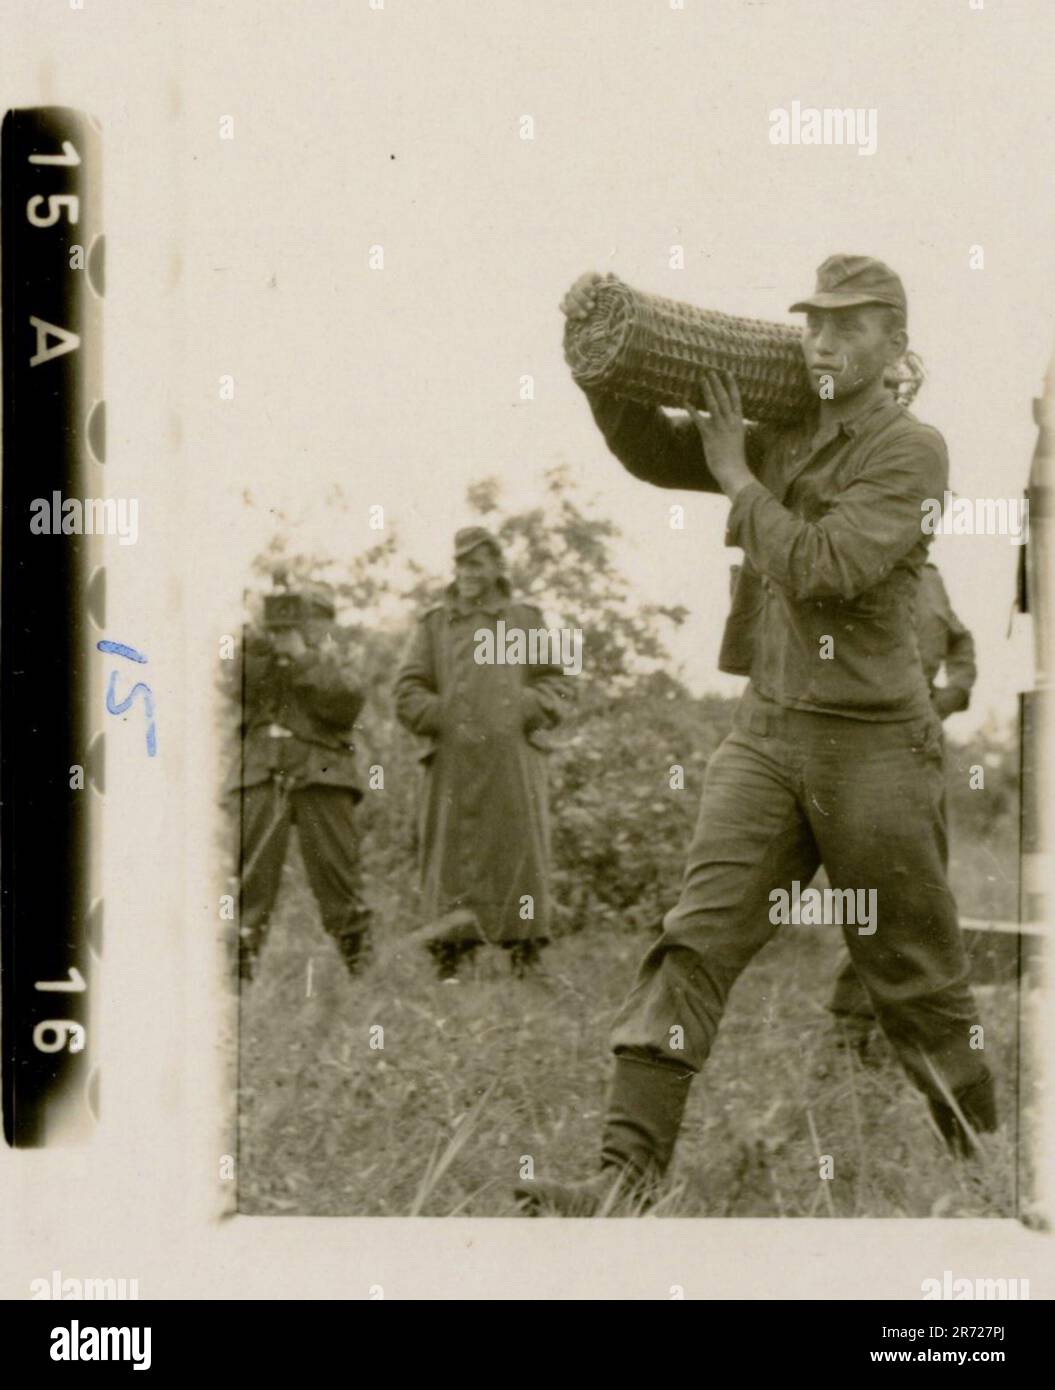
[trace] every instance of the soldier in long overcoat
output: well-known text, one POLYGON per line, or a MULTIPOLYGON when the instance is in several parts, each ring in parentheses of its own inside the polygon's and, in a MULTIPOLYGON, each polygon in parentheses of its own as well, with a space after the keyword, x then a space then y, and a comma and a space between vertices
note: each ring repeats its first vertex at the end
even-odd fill
POLYGON ((443 600, 417 618, 395 685, 397 716, 405 727, 425 740, 419 846, 426 939, 442 978, 455 978, 460 961, 485 941, 509 949, 515 973, 536 962, 550 930, 546 732, 559 723, 570 697, 570 680, 554 661, 509 661, 512 634, 549 631, 537 606, 513 599, 497 539, 479 526, 461 529, 455 536, 455 578, 443 600))

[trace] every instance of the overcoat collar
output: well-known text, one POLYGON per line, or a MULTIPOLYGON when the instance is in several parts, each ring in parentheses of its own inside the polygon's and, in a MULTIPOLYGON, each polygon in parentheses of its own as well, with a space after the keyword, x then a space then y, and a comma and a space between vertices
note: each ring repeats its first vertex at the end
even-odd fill
POLYGON ((453 582, 448 585, 445 591, 450 621, 467 616, 474 612, 481 612, 496 617, 504 611, 512 595, 512 587, 507 577, 501 574, 496 580, 491 595, 483 600, 477 600, 467 604, 460 600, 457 593, 457 585, 453 582))

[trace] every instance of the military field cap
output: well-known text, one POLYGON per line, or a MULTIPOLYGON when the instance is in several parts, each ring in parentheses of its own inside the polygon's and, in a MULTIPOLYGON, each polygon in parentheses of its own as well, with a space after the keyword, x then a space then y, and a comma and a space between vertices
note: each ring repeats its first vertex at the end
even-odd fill
POLYGON ((301 591, 306 604, 331 618, 335 617, 336 612, 334 588, 329 584, 321 581, 311 581, 304 584, 301 591))
POLYGON ((788 312, 801 312, 810 309, 836 309, 868 304, 880 304, 897 308, 907 316, 907 300, 901 279, 884 263, 871 257, 837 254, 826 259, 818 269, 815 293, 791 305, 788 312))
POLYGON ((482 544, 488 544, 493 548, 496 554, 501 555, 501 547, 497 539, 487 528, 480 526, 471 526, 460 529, 455 533, 454 542, 454 554, 456 559, 461 558, 482 544))

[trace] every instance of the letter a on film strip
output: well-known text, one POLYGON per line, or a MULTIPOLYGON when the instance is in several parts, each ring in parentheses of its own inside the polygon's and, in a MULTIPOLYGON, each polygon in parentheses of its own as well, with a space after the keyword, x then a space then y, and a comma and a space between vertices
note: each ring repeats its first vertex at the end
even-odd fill
POLYGON ((96 881, 104 770, 103 738, 96 717, 102 657, 95 650, 105 619, 105 578, 98 538, 71 516, 62 499, 104 498, 105 415, 100 378, 104 249, 101 221, 101 135, 92 119, 73 110, 48 107, 7 112, 0 147, 0 251, 2 262, 3 445, 0 586, 0 848, 3 1122, 7 1143, 27 1147, 73 1142, 91 1135, 98 1111, 98 1073, 90 1008, 102 947, 102 902, 96 881))

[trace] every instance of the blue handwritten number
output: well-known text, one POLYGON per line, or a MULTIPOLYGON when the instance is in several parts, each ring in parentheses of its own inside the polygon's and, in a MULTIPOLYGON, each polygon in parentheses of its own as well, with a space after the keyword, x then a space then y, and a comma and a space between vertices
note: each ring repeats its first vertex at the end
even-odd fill
MULTIPOLYGON (((151 688, 143 682, 136 682, 124 700, 117 702, 115 693, 118 671, 112 671, 110 677, 106 698, 106 708, 112 715, 121 715, 131 707, 137 695, 143 693, 143 709, 147 719, 146 741, 148 756, 154 757, 157 751, 156 728, 154 720, 154 702, 151 688)), ((141 664, 147 664, 147 657, 136 649, 123 644, 107 640, 100 640, 97 644, 98 649, 104 653, 116 655, 141 664)))

